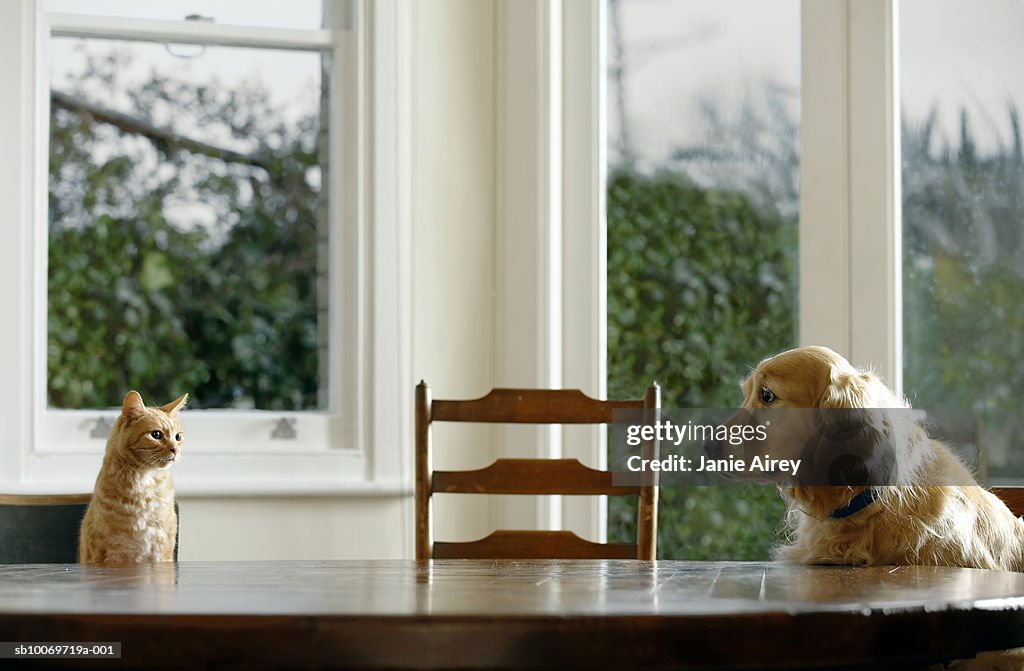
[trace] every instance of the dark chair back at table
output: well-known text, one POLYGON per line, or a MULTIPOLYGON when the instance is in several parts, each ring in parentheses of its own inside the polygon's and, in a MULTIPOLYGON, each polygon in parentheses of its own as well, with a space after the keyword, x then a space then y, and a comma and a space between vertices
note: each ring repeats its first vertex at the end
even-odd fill
POLYGON ((990 491, 1003 501, 1014 515, 1018 517, 1024 516, 1024 487, 1016 486, 1007 486, 1005 487, 993 487, 990 491))
MULTIPOLYGON (((0 494, 0 564, 57 563, 76 563, 80 526, 91 498, 91 494, 51 495, 20 495, 0 494)), ((173 559, 178 560, 178 544, 176 540, 173 559)), ((178 531, 180 537, 180 514, 178 531)), ((175 503, 176 512, 179 506, 175 503)))

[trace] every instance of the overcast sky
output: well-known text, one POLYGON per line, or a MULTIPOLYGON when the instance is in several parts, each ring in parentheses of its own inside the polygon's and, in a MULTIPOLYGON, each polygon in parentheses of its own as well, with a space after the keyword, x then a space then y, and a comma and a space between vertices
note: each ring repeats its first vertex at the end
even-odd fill
MULTIPOLYGON (((768 80, 792 92, 793 114, 799 111, 800 53, 800 0, 620 0, 619 11, 626 65, 625 82, 627 113, 635 152, 656 162, 678 145, 713 140, 701 136, 702 126, 697 106, 701 98, 711 98, 733 106, 768 80)), ((966 107, 977 140, 983 148, 992 148, 1000 137, 1009 142, 1008 104, 1011 100, 1024 109, 1024 4, 1021 0, 900 0, 899 35, 902 107, 910 120, 921 120, 934 105, 939 109, 940 128, 948 138, 958 137, 959 110, 966 107)), ((610 159, 615 160, 614 140, 619 136, 619 116, 616 107, 615 77, 609 80, 609 111, 610 159)), ((614 26, 610 11, 609 44, 614 49, 614 26)), ((614 52, 609 53, 609 66, 614 65, 614 52)))
POLYGON ((904 111, 910 119, 922 119, 933 105, 938 106, 942 128, 955 139, 958 135, 959 109, 965 108, 980 144, 991 149, 999 136, 1008 142, 1010 138, 1007 105, 1012 102, 1024 110, 1024 3, 1019 0, 901 0, 900 28, 901 84, 904 111))

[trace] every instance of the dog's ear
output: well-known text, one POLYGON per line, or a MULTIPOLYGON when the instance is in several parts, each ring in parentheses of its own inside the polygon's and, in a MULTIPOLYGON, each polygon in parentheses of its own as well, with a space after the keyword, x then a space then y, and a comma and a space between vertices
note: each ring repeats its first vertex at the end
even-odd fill
POLYGON ((877 400, 872 387, 881 384, 871 373, 838 371, 833 374, 831 382, 814 411, 815 430, 804 449, 801 479, 805 484, 832 486, 880 486, 895 482, 896 461, 894 450, 886 434, 885 409, 872 407, 877 400))
POLYGON ((875 388, 882 383, 875 375, 869 372, 862 372, 854 370, 841 370, 833 367, 830 374, 830 381, 823 391, 817 404, 818 408, 869 408, 875 406, 875 388))
POLYGON ((814 414, 814 422, 817 432, 831 442, 844 442, 864 433, 871 426, 881 426, 872 412, 873 402, 872 386, 877 380, 869 373, 861 373, 857 371, 844 371, 833 368, 830 375, 830 382, 822 394, 814 414))
POLYGON ((822 486, 873 487, 894 484, 896 480, 896 456, 893 446, 884 430, 879 414, 885 410, 858 409, 817 409, 817 417, 820 421, 803 451, 800 478, 802 484, 822 486))

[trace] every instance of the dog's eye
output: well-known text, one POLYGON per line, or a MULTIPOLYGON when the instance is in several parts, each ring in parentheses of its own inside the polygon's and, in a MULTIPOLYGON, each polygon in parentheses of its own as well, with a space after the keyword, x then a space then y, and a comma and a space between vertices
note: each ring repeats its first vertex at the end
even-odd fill
POLYGON ((762 387, 760 391, 760 395, 761 401, 765 404, 770 404, 774 402, 777 398, 775 394, 771 390, 766 387, 762 387))
POLYGON ((163 437, 163 432, 159 430, 155 430, 150 433, 151 437, 156 440, 161 440, 163 437))

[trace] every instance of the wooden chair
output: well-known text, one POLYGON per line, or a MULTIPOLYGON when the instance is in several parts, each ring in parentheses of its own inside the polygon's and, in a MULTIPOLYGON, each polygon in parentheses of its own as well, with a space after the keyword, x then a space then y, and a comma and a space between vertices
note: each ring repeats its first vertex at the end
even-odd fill
MULTIPOLYGON (((80 526, 91 498, 91 494, 57 495, 14 495, 0 494, 0 564, 23 563, 76 563, 80 526)), ((176 540, 174 552, 175 562, 178 557, 178 545, 176 540)), ((180 536, 180 516, 178 532, 180 536)))
MULTIPOLYGON (((432 400, 430 388, 422 381, 416 389, 416 559, 445 558, 568 558, 654 559, 656 555, 657 507, 658 498, 656 478, 634 486, 613 484, 612 473, 588 468, 575 459, 498 459, 486 468, 468 471, 432 471, 431 427, 433 422, 529 423, 534 424, 610 424, 616 409, 641 410, 644 422, 653 422, 660 407, 660 390, 656 383, 648 388, 642 400, 595 400, 578 390, 494 389, 485 396, 474 400, 432 400), (569 531, 499 530, 480 540, 469 542, 434 542, 432 535, 431 497, 435 493, 638 496, 637 542, 618 544, 588 542, 569 531)), ((658 449, 655 442, 643 444, 645 458, 654 458, 658 449)))
POLYGON ((992 487, 990 491, 1003 501, 1015 516, 1020 517, 1024 514, 1024 487, 1016 486, 1006 486, 1004 487, 992 487))

